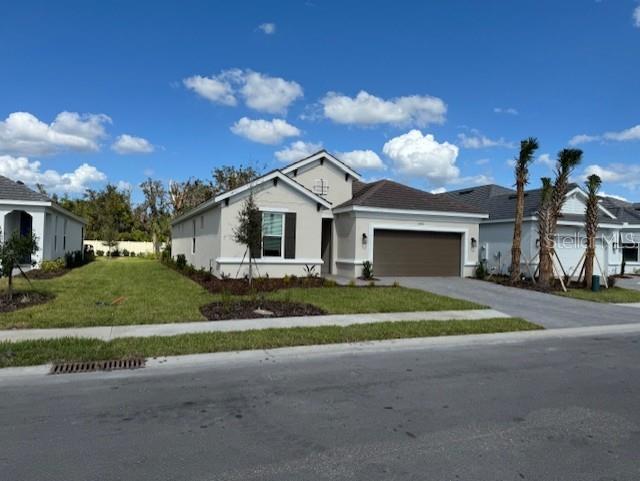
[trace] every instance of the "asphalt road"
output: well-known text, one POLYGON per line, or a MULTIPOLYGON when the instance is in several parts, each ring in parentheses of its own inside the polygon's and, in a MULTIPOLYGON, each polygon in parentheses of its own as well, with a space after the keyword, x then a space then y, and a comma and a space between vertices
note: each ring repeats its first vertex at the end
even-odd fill
POLYGON ((584 301, 534 291, 503 286, 490 282, 464 278, 408 277, 384 278, 385 283, 397 281, 403 286, 421 289, 440 294, 480 303, 513 316, 524 318, 548 328, 556 328, 631 323, 640 323, 640 308, 634 307, 584 301))
POLYGON ((105 375, 78 375, 37 377, 0 382, 0 479, 9 481, 210 480, 469 480, 473 481, 534 480, 640 480, 640 330, 637 334, 611 335, 479 345, 427 347, 343 355, 318 355, 289 360, 265 353, 263 359, 194 369, 170 368, 105 375))

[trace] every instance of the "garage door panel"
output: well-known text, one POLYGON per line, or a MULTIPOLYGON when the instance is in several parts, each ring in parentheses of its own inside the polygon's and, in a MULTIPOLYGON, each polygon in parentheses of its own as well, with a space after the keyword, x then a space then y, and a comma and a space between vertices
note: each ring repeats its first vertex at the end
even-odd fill
POLYGON ((461 234, 440 232, 409 231, 393 230, 374 230, 374 246, 373 265, 375 274, 379 276, 460 276, 461 266, 461 234))

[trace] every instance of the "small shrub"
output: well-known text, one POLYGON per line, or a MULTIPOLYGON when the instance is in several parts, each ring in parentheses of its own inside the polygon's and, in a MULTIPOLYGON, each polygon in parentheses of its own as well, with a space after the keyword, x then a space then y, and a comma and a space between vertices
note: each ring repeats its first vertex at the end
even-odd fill
POLYGON ((54 260, 46 260, 42 261, 40 268, 43 272, 56 272, 61 270, 65 268, 65 262, 63 258, 58 258, 54 260))
POLYGON ((476 265, 475 270, 475 278, 480 279, 482 280, 487 278, 488 274, 487 266, 485 261, 481 261, 476 265))
POLYGON ((122 252, 122 256, 127 257, 129 257, 129 251, 127 249, 123 249, 122 252))
POLYGON ((348 284, 348 287, 356 287, 356 283, 355 280, 351 279, 348 284))
POLYGON ((362 278, 368 280, 373 278, 373 266, 371 262, 367 260, 363 262, 362 267, 362 278))
POLYGON ((104 250, 98 250, 97 249, 96 254, 98 257, 103 257, 105 253, 104 250))
POLYGON ((177 269, 182 270, 184 270, 187 264, 186 257, 184 254, 178 254, 176 257, 176 265, 177 269))
POLYGON ((398 281, 394 281, 392 285, 392 287, 396 288, 400 287, 400 283, 398 281))
POLYGON ((120 257, 121 252, 117 249, 114 249, 114 250, 110 252, 110 256, 113 257, 120 257))
POLYGON ((304 266, 305 276, 308 278, 317 277, 320 275, 319 274, 316 270, 316 265, 306 265, 304 266))
POLYGON ((613 276, 608 276, 607 279, 608 287, 611 288, 615 287, 617 279, 613 276))
POLYGON ((336 281, 329 279, 325 279, 323 283, 323 287, 337 287, 337 285, 338 285, 336 281))
POLYGON ((130 257, 136 257, 137 254, 134 252, 132 251, 129 253, 130 257))

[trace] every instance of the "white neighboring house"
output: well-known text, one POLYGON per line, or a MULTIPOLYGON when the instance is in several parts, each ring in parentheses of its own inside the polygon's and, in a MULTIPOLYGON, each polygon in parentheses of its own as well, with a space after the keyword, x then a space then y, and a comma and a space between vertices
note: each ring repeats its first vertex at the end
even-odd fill
POLYGON ((61 207, 46 196, 29 188, 20 181, 17 182, 0 175, 0 226, 3 239, 17 232, 25 235, 32 232, 36 235, 39 249, 30 260, 25 259, 25 264, 40 263, 44 260, 52 260, 63 256, 67 252, 82 250, 83 246, 84 228, 86 221, 61 207))
POLYGON ((251 191, 262 214, 263 232, 261 250, 256 257, 259 275, 265 276, 304 275, 307 268, 313 267, 316 272, 353 278, 361 275, 363 261, 372 261, 375 276, 470 276, 478 260, 479 221, 489 216, 481 209, 387 180, 363 184, 358 173, 331 154, 323 150, 280 169, 272 171, 239 188, 221 194, 172 220, 172 256, 184 255, 188 263, 218 275, 245 276, 248 263, 241 264, 246 248, 234 241, 234 229, 238 223, 238 214, 251 191))
MULTIPOLYGON (((480 223, 480 259, 486 260, 489 268, 494 272, 507 274, 511 263, 511 251, 515 216, 516 194, 514 190, 496 185, 485 185, 445 193, 441 195, 484 209, 489 213, 489 218, 480 223)), ((586 237, 584 227, 587 194, 576 184, 571 184, 558 226, 555 242, 556 251, 566 272, 570 274, 579 264, 581 258, 586 249, 586 237)), ((596 258, 607 274, 615 274, 620 271, 623 255, 623 250, 620 237, 624 224, 603 202, 600 203, 599 228, 596 244, 596 258)), ((532 262, 539 250, 537 223, 537 211, 539 207, 542 193, 541 188, 525 191, 524 218, 522 228, 522 257, 521 272, 525 275, 530 275, 526 264, 529 260, 532 273, 537 269, 537 262, 532 262)), ((597 264, 594 268, 596 274, 600 273, 597 264)))
POLYGON ((610 197, 602 197, 602 205, 614 214, 618 220, 623 223, 620 229, 620 244, 622 251, 622 257, 626 265, 625 273, 632 273, 640 268, 640 202, 635 204, 610 197))

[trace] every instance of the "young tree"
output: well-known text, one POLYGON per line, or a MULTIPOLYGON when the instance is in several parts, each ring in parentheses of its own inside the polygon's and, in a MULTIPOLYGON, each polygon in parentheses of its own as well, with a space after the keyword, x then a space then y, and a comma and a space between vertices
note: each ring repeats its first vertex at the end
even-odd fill
POLYGON ((262 238, 262 218, 261 213, 254 201, 252 192, 245 201, 242 209, 238 215, 238 225, 234 230, 234 240, 238 243, 244 245, 249 256, 249 284, 252 285, 253 275, 252 265, 254 261, 256 253, 260 250, 262 238))
POLYGON ((534 154, 538 147, 538 142, 536 138, 531 137, 520 142, 520 154, 515 160, 516 196, 516 207, 511 258, 511 282, 517 282, 520 277, 521 242, 522 228, 522 223, 524 212, 524 195, 525 187, 529 181, 529 166, 533 161, 534 154))
POLYGON ((552 256, 554 251, 553 242, 557 229, 558 221, 561 215, 562 208, 566 201, 566 196, 568 189, 570 176, 575 168, 581 161, 582 155, 582 151, 578 149, 564 149, 559 152, 556 170, 556 175, 548 207, 548 231, 545 237, 540 236, 540 265, 540 284, 544 287, 550 286, 553 275, 553 263, 552 256))
POLYGON ((587 239, 587 243, 584 264, 586 285, 589 290, 592 286, 592 278, 594 270, 595 248, 596 238, 599 225, 598 216, 598 208, 599 202, 598 193, 601 186, 601 179, 597 174, 590 175, 585 183, 588 195, 585 216, 585 230, 587 239))
POLYGON ((8 300, 13 300, 13 272, 15 268, 22 272, 20 265, 27 258, 34 254, 38 251, 37 239, 33 232, 26 236, 22 235, 18 232, 14 232, 9 237, 0 243, 0 276, 8 278, 7 295, 8 300))
POLYGON ((161 181, 149 178, 140 185, 143 192, 145 200, 141 206, 145 221, 146 229, 150 234, 152 239, 155 254, 158 255, 160 250, 160 242, 169 238, 169 213, 167 195, 163 185, 161 181))

